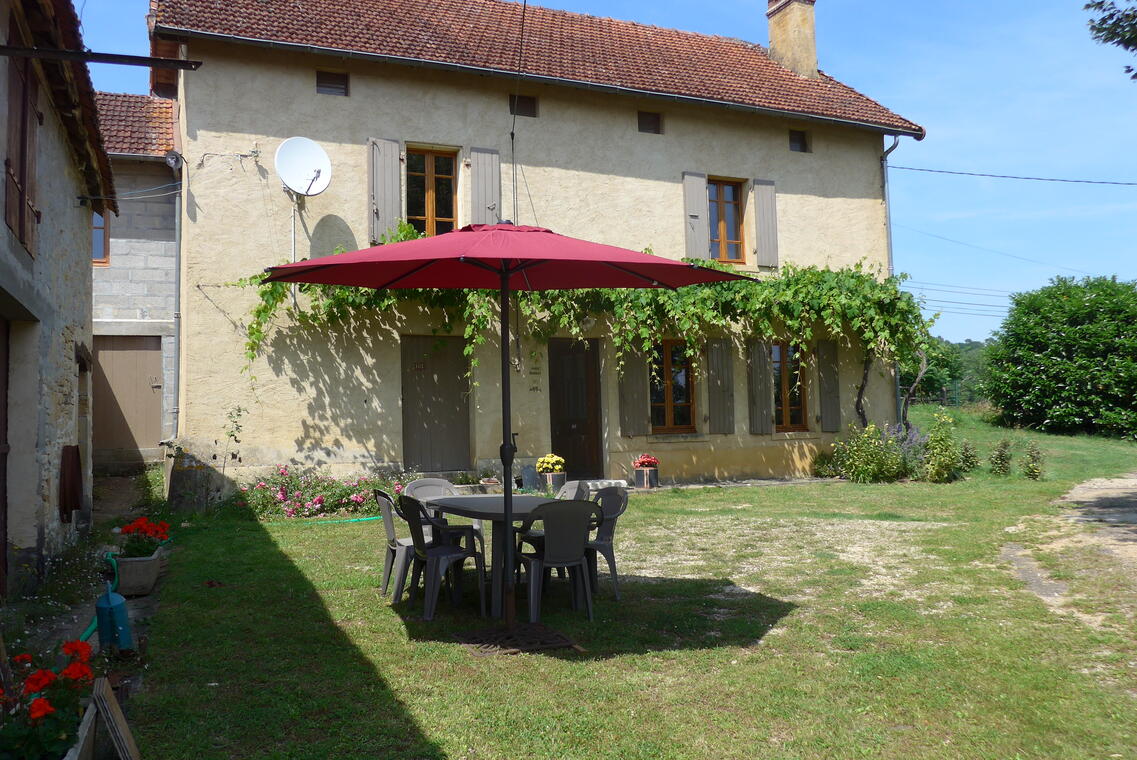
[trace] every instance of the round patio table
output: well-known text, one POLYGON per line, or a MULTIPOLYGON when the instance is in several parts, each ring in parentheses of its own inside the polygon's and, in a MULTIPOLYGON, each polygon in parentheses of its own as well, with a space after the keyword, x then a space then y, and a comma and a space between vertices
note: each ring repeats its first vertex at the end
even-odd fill
MULTIPOLYGON (((423 500, 423 504, 429 508, 440 512, 494 523, 491 538, 491 615, 498 618, 502 617, 502 602, 505 578, 504 557, 505 552, 504 499, 503 494, 477 494, 462 496, 442 496, 423 500)), ((523 521, 538 505, 556 500, 548 496, 514 494, 512 506, 514 522, 523 521)))

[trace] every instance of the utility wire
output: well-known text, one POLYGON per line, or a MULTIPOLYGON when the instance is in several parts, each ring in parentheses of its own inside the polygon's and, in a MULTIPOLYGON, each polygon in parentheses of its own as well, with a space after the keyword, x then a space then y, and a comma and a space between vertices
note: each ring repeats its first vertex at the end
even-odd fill
POLYGON ((512 172, 512 209, 515 224, 519 221, 517 202, 517 167, 515 141, 515 131, 517 119, 518 102, 520 97, 520 87, 523 57, 526 9, 527 11, 527 0, 523 0, 520 18, 519 40, 513 101, 511 105, 512 117, 509 136, 510 140, 512 172))
POLYGON ((973 302, 964 302, 947 300, 933 299, 925 299, 926 302, 931 303, 947 304, 988 309, 993 310, 1006 310, 1006 306, 995 304, 989 304, 973 302))
POLYGON ((996 254, 1042 266, 1066 270, 1092 277, 1092 273, 1083 270, 1067 267, 1009 253, 995 249, 984 247, 958 240, 893 223, 893 226, 930 237, 974 249, 996 254))
POLYGON ((1007 175, 934 169, 902 166, 890 165, 889 168, 893 169, 929 173, 1003 179, 1046 182, 1102 185, 1125 186, 1137 186, 1137 182, 1121 181, 1109 181, 1038 177, 1007 175))
POLYGON ((927 287, 918 287, 902 286, 903 289, 909 292, 918 292, 922 293, 926 291, 956 295, 967 295, 983 297, 996 297, 1005 298, 1009 297, 991 293, 983 293, 976 291, 972 291, 927 287))
POLYGON ((905 285, 909 284, 925 286, 937 286, 947 288, 963 289, 988 292, 993 293, 1009 295, 1015 291, 1010 291, 986 288, 969 285, 961 285, 942 283, 911 280, 906 280, 905 285))

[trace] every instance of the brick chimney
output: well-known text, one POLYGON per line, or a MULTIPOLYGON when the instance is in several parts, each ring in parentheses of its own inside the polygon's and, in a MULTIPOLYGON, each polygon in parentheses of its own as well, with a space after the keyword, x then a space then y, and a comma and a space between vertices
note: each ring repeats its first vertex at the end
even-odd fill
POLYGON ((814 6, 815 0, 769 0, 767 15, 769 24, 770 52, 772 58, 791 70, 801 75, 813 78, 818 76, 814 6))

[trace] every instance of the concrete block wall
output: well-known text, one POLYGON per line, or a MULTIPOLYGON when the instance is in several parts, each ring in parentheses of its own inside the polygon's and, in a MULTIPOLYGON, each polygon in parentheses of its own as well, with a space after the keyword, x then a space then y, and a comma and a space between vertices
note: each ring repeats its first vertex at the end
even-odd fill
POLYGON ((107 265, 93 267, 93 313, 94 335, 156 335, 162 337, 163 395, 163 438, 174 435, 174 410, 176 406, 176 346, 175 331, 177 244, 176 211, 177 177, 162 160, 143 160, 112 155, 112 164, 120 208, 119 216, 109 219, 109 260, 107 265))

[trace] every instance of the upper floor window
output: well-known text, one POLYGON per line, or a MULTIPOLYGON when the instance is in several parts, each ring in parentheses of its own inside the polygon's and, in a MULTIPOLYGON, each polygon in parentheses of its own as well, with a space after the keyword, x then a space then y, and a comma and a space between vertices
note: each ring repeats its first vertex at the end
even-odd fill
POLYGON ((741 182, 726 180, 708 179, 707 184, 709 209, 710 257, 725 262, 740 263, 744 261, 742 234, 742 194, 743 186, 741 182))
POLYGON ((509 94, 509 105, 510 113, 515 115, 536 118, 538 115, 538 101, 537 96, 509 94))
POLYGON ((316 73, 316 93, 321 94, 344 96, 349 96, 349 74, 340 72, 318 71, 316 73))
MULTIPOLYGON (((43 115, 38 109, 38 83, 35 66, 32 58, 8 57, 8 91, 7 96, 8 136, 4 167, 4 215, 6 223, 29 253, 34 253, 34 239, 36 227, 40 220, 40 213, 35 204, 35 175, 36 141, 38 129, 43 122, 43 115)), ((27 46, 13 15, 9 22, 8 45, 27 46)))
POLYGON ((642 133, 657 134, 662 134, 662 113, 654 112, 638 111, 638 131, 642 133))
POLYGON ((407 175, 406 188, 406 220, 421 233, 431 236, 451 231, 455 228, 456 214, 456 185, 457 153, 408 149, 406 156, 407 175))
POLYGON ((92 263, 97 266, 105 266, 109 264, 109 242, 108 219, 101 213, 92 211, 92 263))
POLYGON ((773 376, 775 415, 775 428, 776 432, 801 431, 808 430, 806 411, 806 398, 800 348, 788 343, 773 343, 771 347, 771 357, 773 376))
POLYGON ((808 132, 804 130, 789 130, 789 147, 792 152, 802 152, 806 153, 811 152, 811 147, 810 136, 808 132))
POLYGON ((686 342, 681 340, 666 340, 656 346, 652 362, 650 385, 651 422, 653 433, 687 433, 696 431, 695 421, 694 384, 686 342))

